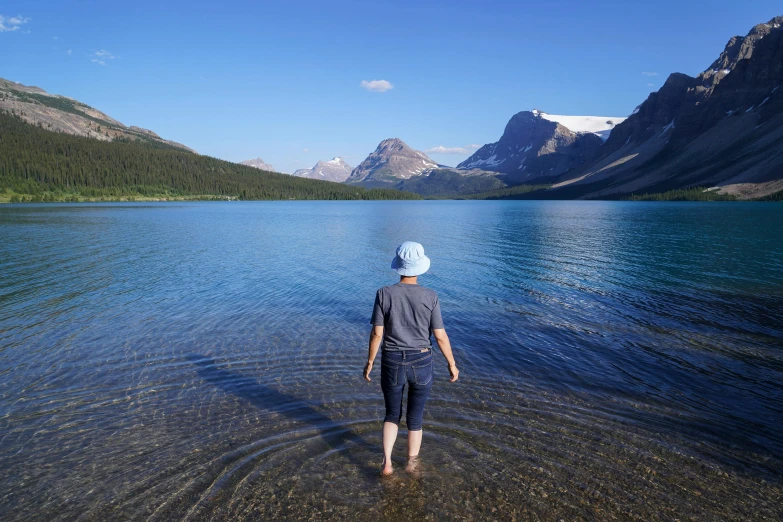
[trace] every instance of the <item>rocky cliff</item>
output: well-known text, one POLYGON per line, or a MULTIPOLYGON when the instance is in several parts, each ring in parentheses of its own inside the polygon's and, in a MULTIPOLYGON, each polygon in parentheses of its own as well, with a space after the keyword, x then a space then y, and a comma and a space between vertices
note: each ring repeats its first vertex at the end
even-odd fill
POLYGON ((135 126, 127 126, 96 109, 69 97, 49 93, 38 87, 24 85, 0 78, 0 110, 19 116, 26 122, 51 131, 87 137, 104 141, 111 141, 120 139, 149 142, 191 152, 196 152, 179 143, 163 139, 154 132, 135 126))
POLYGON ((783 17, 778 17, 751 29, 747 36, 731 38, 718 58, 704 71, 695 77, 680 73, 671 74, 659 91, 653 93, 623 122, 615 127, 596 160, 572 175, 568 175, 554 188, 580 197, 612 197, 628 193, 657 192, 685 187, 704 186, 744 197, 758 197, 783 189, 783 90, 779 89, 783 81, 783 17))

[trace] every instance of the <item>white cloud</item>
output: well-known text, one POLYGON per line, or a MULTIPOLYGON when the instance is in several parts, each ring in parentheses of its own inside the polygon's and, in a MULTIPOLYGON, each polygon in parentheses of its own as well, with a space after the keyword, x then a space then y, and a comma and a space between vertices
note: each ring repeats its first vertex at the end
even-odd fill
POLYGON ((471 144, 464 147, 452 147, 438 146, 427 149, 424 152, 428 154, 432 153, 445 154, 470 154, 481 147, 477 144, 471 144))
POLYGON ((20 29, 21 25, 25 24, 31 20, 20 15, 15 17, 7 17, 0 14, 0 32, 4 32, 15 31, 20 29))
POLYGON ((303 151, 304 152, 306 153, 310 151, 309 150, 308 148, 304 148, 303 151))
POLYGON ((658 76, 658 73, 656 72, 650 72, 646 71, 641 73, 644 77, 645 76, 651 77, 658 76))
POLYGON ((90 60, 94 63, 104 66, 106 65, 106 61, 115 59, 115 56, 110 52, 106 50, 99 50, 91 55, 92 59, 90 60))
POLYGON ((652 83, 648 83, 647 86, 649 87, 653 87, 656 86, 652 83))
POLYGON ((359 85, 366 90, 374 92, 384 92, 393 89, 394 87, 389 81, 383 80, 370 80, 372 81, 363 80, 359 85))
POLYGON ((68 48, 67 53, 69 56, 72 54, 72 50, 70 49, 69 50, 68 48))

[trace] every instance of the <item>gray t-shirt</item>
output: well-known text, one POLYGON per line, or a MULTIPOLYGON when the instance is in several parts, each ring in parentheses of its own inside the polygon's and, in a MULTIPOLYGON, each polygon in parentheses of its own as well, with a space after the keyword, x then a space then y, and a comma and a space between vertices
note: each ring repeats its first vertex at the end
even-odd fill
POLYGON ((383 287, 377 291, 371 324, 384 327, 383 349, 389 351, 412 350, 431 347, 431 329, 444 329, 438 297, 434 290, 414 284, 397 284, 383 287))

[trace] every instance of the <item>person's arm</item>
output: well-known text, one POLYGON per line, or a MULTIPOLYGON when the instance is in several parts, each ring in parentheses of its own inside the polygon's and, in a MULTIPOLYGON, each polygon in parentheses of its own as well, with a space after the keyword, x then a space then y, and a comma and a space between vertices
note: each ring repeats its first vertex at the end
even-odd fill
POLYGON ((445 329, 441 328, 437 328, 432 330, 434 336, 442 353, 448 362, 449 371, 451 376, 450 382, 454 382, 458 379, 459 373, 453 355, 448 336, 445 329))
POLYGON ((374 360, 376 356, 383 338, 384 327, 379 325, 374 325, 370 333, 369 344, 368 362, 367 363, 364 370, 364 378, 369 382, 371 381, 370 374, 373 367, 374 360))
POLYGON ((385 319, 383 308, 383 288, 377 291, 372 314, 370 322, 373 326, 370 334, 368 359, 364 369, 364 378, 369 382, 371 381, 370 377, 370 373, 373 367, 373 363, 383 339, 385 319))
POLYGON ((458 378, 459 373, 453 355, 449 339, 446 333, 441 313, 439 299, 435 293, 430 322, 431 332, 435 337, 441 351, 448 363, 449 370, 451 377, 450 382, 455 382, 458 378))

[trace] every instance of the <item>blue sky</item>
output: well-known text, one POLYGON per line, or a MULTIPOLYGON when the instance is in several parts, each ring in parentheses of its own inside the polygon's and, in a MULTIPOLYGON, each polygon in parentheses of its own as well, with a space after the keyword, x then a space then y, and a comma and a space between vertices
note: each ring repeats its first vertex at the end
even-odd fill
MULTIPOLYGON (((459 148, 495 141, 514 112, 536 108, 555 114, 625 116, 663 83, 670 72, 699 73, 716 58, 732 35, 745 35, 751 27, 783 13, 783 5, 772 0, 689 2, 478 1, 402 2, 336 1, 237 2, 223 1, 47 2, 29 0, 0 3, 0 77, 74 97, 130 125, 139 125, 210 155, 233 161, 259 157, 283 171, 312 166, 318 160, 341 156, 355 166, 385 138, 397 136, 419 151, 436 147, 459 148), (361 84, 383 79, 393 87, 380 93, 383 84, 361 84)), ((467 154, 430 154, 435 160, 453 166, 467 154)))

